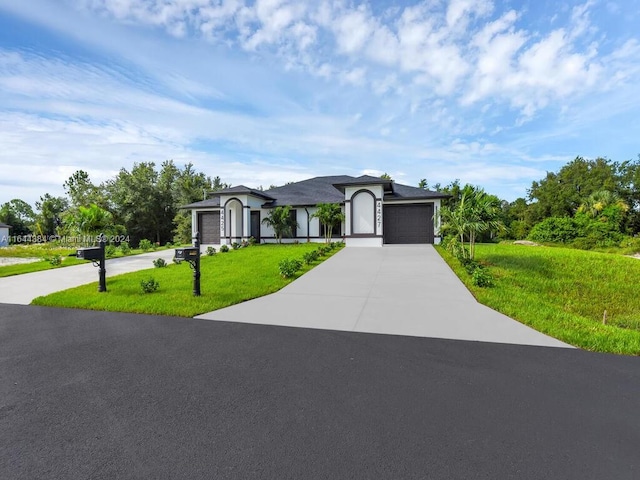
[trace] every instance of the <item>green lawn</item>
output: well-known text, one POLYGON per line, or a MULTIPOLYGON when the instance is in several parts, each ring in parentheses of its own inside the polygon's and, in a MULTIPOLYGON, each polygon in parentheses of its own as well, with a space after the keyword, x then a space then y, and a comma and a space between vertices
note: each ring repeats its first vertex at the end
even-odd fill
POLYGON ((2 266, 0 268, 0 278, 16 275, 63 267, 85 263, 86 262, 72 257, 70 258, 63 258, 61 264, 56 266, 52 265, 48 260, 41 260, 36 262, 2 266))
MULTIPOLYGON (((32 304, 40 305, 114 311, 168 315, 191 317, 278 291, 317 263, 303 267, 295 278, 285 279, 280 276, 278 265, 281 260, 287 258, 302 259, 303 253, 317 249, 321 245, 312 243, 293 245, 258 245, 209 256, 201 256, 201 297, 192 296, 193 275, 190 267, 186 262, 179 265, 172 264, 164 268, 155 268, 118 276, 107 279, 107 293, 97 293, 97 282, 35 299, 32 304), (152 277, 161 285, 156 292, 145 294, 141 292, 140 281, 152 277)), ((335 248, 324 259, 339 250, 335 248)))
POLYGON ((495 279, 495 286, 490 288, 479 288, 471 285, 471 278, 454 258, 442 248, 438 247, 440 253, 480 302, 544 333, 581 348, 594 351, 640 355, 640 260, 617 255, 565 248, 535 247, 506 244, 486 244, 477 246, 476 259, 488 267, 495 279), (603 316, 607 310, 607 323, 603 325, 603 316))

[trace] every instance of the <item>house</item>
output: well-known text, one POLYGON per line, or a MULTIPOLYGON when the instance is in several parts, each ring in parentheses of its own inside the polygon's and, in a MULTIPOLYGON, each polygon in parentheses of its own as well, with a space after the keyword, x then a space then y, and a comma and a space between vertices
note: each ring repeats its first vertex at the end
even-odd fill
POLYGON ((262 222, 271 208, 288 205, 292 207, 292 213, 299 226, 290 238, 284 238, 282 242, 307 241, 319 242, 324 240, 324 230, 317 218, 312 217, 318 203, 340 203, 346 220, 333 231, 333 238, 345 240, 347 246, 381 246, 385 244, 400 244, 439 243, 439 209, 445 194, 399 184, 393 181, 367 175, 358 177, 342 175, 317 177, 263 191, 250 188, 240 185, 215 192, 207 199, 182 207, 192 211, 192 233, 200 232, 201 244, 229 244, 253 238, 260 242, 274 242, 275 238, 273 230, 262 222))
POLYGON ((0 247, 7 246, 9 243, 9 229, 12 227, 8 225, 0 222, 0 247))

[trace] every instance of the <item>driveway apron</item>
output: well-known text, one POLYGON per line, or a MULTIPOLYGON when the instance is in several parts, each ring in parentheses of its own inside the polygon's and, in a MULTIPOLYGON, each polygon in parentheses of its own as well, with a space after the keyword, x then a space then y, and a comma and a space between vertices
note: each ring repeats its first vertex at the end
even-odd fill
POLYGON ((277 293, 202 315, 196 318, 213 320, 386 334, 530 345, 573 348, 566 344, 536 331, 479 303, 475 299, 431 245, 372 248, 345 248, 277 293))

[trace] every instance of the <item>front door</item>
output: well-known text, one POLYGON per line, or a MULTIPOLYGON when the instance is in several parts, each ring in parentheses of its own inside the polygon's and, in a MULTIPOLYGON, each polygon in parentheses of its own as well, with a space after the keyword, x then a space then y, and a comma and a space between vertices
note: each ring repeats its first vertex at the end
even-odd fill
POLYGON ((256 241, 258 244, 260 241, 260 211, 252 211, 250 217, 251 222, 250 229, 250 234, 256 241))

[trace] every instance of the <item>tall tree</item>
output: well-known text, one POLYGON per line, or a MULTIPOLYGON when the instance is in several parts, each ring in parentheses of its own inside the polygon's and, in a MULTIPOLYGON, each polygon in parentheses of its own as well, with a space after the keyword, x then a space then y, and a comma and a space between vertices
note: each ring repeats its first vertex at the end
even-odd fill
POLYGON ((67 199, 63 197, 54 197, 47 193, 39 198, 41 199, 35 202, 35 206, 37 211, 32 229, 33 233, 37 235, 46 236, 56 235, 58 229, 62 224, 62 216, 69 206, 67 199))
POLYGON ((31 206, 26 202, 20 199, 14 199, 5 203, 0 206, 0 222, 7 224, 12 226, 11 235, 24 236, 29 234, 34 221, 35 214, 31 206))
POLYGON ((65 192, 69 198, 71 208, 76 208, 82 206, 88 206, 91 204, 96 204, 104 208, 106 207, 106 199, 102 188, 93 184, 87 172, 83 170, 77 170, 65 181, 63 185, 65 192))
POLYGON ((420 180, 418 184, 418 188, 426 190, 430 189, 426 178, 424 178, 420 180))
POLYGON ((533 218, 535 222, 551 216, 573 216, 585 198, 599 190, 606 190, 615 191, 618 183, 616 176, 616 165, 603 157, 592 160, 576 157, 573 161, 562 167, 558 173, 548 172, 545 178, 539 181, 534 181, 528 192, 529 198, 532 202, 531 207, 533 218))

